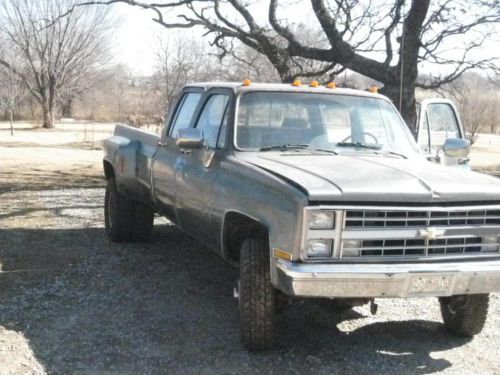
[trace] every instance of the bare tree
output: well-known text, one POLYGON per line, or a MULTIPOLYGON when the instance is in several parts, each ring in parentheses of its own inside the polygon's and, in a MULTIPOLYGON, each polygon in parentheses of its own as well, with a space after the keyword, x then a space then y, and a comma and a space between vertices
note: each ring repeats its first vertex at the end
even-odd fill
MULTIPOLYGON (((416 130, 416 112, 415 87, 437 88, 456 79, 471 69, 498 70, 498 49, 489 48, 488 53, 479 54, 475 52, 486 43, 493 43, 495 28, 500 22, 500 0, 393 0, 383 3, 370 0, 307 0, 289 1, 269 0, 267 4, 267 17, 258 20, 256 7, 262 8, 262 2, 247 3, 240 0, 181 0, 161 1, 154 3, 132 0, 83 1, 81 5, 124 3, 152 11, 156 23, 168 28, 185 28, 200 27, 213 37, 213 44, 226 53, 230 46, 228 40, 236 40, 264 55, 275 68, 282 81, 291 81, 298 58, 323 62, 322 69, 333 69, 338 65, 383 83, 383 92, 395 102, 412 131, 416 130), (303 14, 310 8, 319 31, 318 43, 310 43, 301 39, 301 30, 290 20, 281 19, 282 15, 290 14, 295 9, 303 14), (425 81, 418 81, 419 65, 423 63, 448 67, 425 81), (178 19, 172 19, 172 14, 177 14, 178 19)), ((299 75, 316 75, 323 72, 303 71, 299 75)))
POLYGON ((10 134, 14 136, 13 116, 16 108, 23 94, 24 88, 17 72, 23 70, 22 64, 19 58, 15 56, 10 56, 11 65, 8 68, 0 69, 0 108, 4 110, 8 115, 10 126, 10 134))
POLYGON ((74 10, 75 0, 46 0, 42 1, 20 0, 3 0, 0 6, 0 32, 11 44, 15 55, 23 59, 28 68, 27 72, 17 70, 7 55, 0 55, 0 65, 14 72, 41 107, 43 114, 43 127, 48 128, 53 127, 55 107, 58 95, 64 88, 68 89, 79 85, 87 74, 107 62, 107 53, 106 44, 113 25, 106 9, 95 7, 79 7, 74 10), (69 9, 73 10, 64 17, 58 16, 65 12, 69 9))
POLYGON ((478 133, 482 131, 494 133, 496 129, 498 99, 494 87, 486 78, 476 74, 469 73, 463 75, 449 84, 442 87, 442 90, 455 101, 459 108, 461 113, 461 118, 467 138, 472 144, 477 140, 478 133))
POLYGON ((183 36, 179 34, 169 34, 168 36, 162 35, 158 37, 156 52, 157 69, 160 76, 158 86, 163 95, 164 105, 170 105, 175 97, 186 83, 197 81, 213 80, 213 68, 215 60, 213 56, 209 54, 208 49, 203 42, 192 38, 183 36))

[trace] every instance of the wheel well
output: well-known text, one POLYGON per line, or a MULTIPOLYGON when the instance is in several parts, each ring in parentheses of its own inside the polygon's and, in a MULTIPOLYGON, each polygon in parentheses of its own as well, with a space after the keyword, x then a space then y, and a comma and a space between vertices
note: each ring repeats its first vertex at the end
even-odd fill
POLYGON ((223 253, 225 258, 233 263, 238 264, 240 249, 243 241, 247 238, 258 236, 265 236, 267 242, 268 237, 268 230, 266 226, 257 220, 238 212, 228 212, 224 218, 223 237, 223 253))
POLYGON ((105 160, 104 159, 103 164, 105 177, 107 180, 113 177, 114 177, 114 171, 113 167, 110 162, 109 162, 105 160))

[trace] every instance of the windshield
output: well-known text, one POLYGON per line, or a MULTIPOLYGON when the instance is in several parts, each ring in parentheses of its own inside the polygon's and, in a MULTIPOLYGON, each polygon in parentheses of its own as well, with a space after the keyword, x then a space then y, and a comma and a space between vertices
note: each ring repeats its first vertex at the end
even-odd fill
POLYGON ((243 150, 264 150, 284 148, 297 149, 297 145, 311 149, 333 150, 338 151, 350 150, 372 152, 384 150, 400 153, 416 152, 415 145, 408 130, 393 106, 383 99, 335 94, 295 93, 290 92, 248 92, 241 95, 239 102, 236 129, 236 147, 243 150))

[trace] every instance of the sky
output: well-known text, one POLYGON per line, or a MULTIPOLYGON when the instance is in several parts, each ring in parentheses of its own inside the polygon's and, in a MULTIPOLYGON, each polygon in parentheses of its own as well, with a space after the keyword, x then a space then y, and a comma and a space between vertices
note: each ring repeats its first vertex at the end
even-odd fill
MULTIPOLYGON (((119 17, 119 26, 115 36, 114 47, 115 62, 127 65, 134 75, 148 75, 154 72, 156 67, 155 54, 155 46, 158 42, 158 38, 163 35, 174 32, 188 33, 201 36, 202 32, 200 29, 191 30, 172 31, 158 25, 152 21, 153 12, 122 4, 116 4, 111 11, 119 17)), ((278 11, 278 16, 286 17, 288 21, 295 22, 302 22, 306 24, 311 22, 318 23, 310 9, 304 9, 302 5, 300 9, 286 8, 278 11)), ((253 15, 258 19, 266 19, 267 13, 267 7, 262 7, 257 0, 251 9, 253 15)), ((476 52, 479 55, 493 51, 498 51, 498 44, 494 45, 485 46, 476 52)), ((430 66, 424 63, 420 65, 420 71, 423 72, 427 71, 431 72, 442 69, 442 67, 430 66)), ((460 46, 452 45, 449 49, 456 49, 460 46)), ((295 2, 291 2, 297 6, 305 3, 295 2)), ((500 35, 500 26, 498 31, 497 35, 500 35)))
POLYGON ((155 59, 154 48, 158 37, 163 33, 169 32, 151 20, 153 13, 124 5, 116 5, 116 12, 119 17, 119 25, 115 38, 116 45, 114 52, 116 62, 127 65, 135 75, 148 75, 154 72, 155 68, 155 59))

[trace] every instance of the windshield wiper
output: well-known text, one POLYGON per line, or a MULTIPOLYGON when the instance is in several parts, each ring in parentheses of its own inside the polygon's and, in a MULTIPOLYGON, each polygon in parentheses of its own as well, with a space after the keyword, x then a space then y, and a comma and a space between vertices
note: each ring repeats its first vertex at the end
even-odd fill
POLYGON ((260 148, 259 151, 269 151, 278 150, 282 151, 291 150, 301 149, 305 149, 309 146, 306 144, 285 144, 281 145, 273 145, 260 148))
POLYGON ((330 153, 335 155, 339 155, 337 154, 339 153, 333 150, 328 149, 314 148, 310 148, 310 150, 315 151, 330 153))
POLYGON ((387 149, 383 149, 383 147, 382 146, 372 145, 363 144, 358 142, 354 143, 348 142, 340 142, 335 144, 337 145, 335 146, 346 147, 351 147, 369 149, 379 151, 381 151, 387 154, 389 154, 401 157, 407 159, 407 156, 387 149))
POLYGON ((335 144, 335 146, 340 147, 348 147, 363 148, 367 149, 380 150, 381 148, 381 146, 379 146, 363 144, 359 142, 339 142, 335 144))

